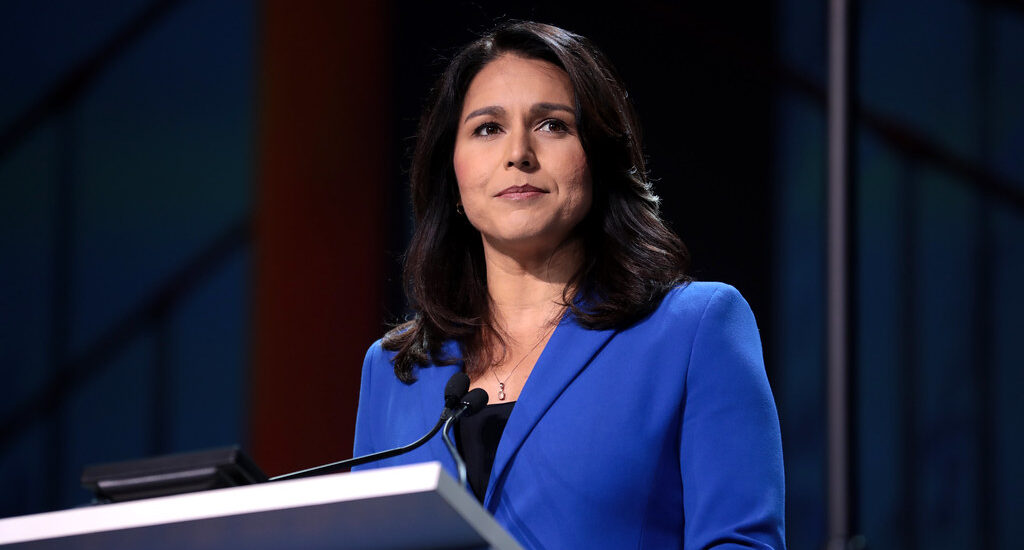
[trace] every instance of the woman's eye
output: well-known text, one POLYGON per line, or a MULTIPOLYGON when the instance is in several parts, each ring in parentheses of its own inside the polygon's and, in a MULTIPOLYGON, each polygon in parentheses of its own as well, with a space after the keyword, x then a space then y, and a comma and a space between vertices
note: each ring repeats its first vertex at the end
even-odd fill
POLYGON ((494 135, 500 131, 500 127, 495 123, 484 123, 476 128, 473 133, 474 135, 483 136, 485 137, 494 135))
POLYGON ((568 125, 561 121, 556 119, 548 119, 541 123, 540 129, 544 131, 558 133, 565 133, 569 131, 568 125))

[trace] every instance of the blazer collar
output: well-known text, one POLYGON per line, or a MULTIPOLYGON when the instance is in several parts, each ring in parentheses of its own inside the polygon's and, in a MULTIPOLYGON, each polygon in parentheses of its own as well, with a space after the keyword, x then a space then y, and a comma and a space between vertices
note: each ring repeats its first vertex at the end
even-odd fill
POLYGON ((568 386, 616 332, 612 330, 596 331, 582 328, 569 310, 563 318, 540 355, 521 392, 503 432, 497 450, 484 500, 485 507, 493 514, 497 506, 493 494, 503 484, 507 469, 524 441, 546 412, 568 386))

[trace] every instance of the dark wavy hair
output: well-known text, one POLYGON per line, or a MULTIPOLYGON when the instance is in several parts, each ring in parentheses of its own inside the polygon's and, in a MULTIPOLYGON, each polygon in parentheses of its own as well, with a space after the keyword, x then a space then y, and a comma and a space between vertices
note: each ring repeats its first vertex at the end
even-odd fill
POLYGON ((485 368, 493 358, 485 346, 489 336, 504 344, 501 333, 492 323, 481 236, 455 208, 459 197, 453 165, 454 142, 462 104, 471 81, 485 65, 505 54, 550 62, 567 72, 573 90, 578 131, 592 177, 593 197, 590 210, 573 234, 582 243, 583 261, 563 291, 563 301, 581 326, 592 329, 625 328, 651 313, 671 288, 687 280, 689 257, 683 242, 660 220, 658 197, 653 193, 641 147, 640 129, 626 92, 610 63, 586 38, 554 26, 532 22, 515 21, 502 24, 458 52, 439 79, 421 118, 410 172, 415 228, 405 259, 404 274, 407 296, 415 316, 384 335, 383 348, 397 352, 393 360, 396 376, 407 384, 416 381, 413 372, 415 365, 452 364, 461 359, 444 354, 443 342, 453 340, 461 343, 467 372, 485 368))

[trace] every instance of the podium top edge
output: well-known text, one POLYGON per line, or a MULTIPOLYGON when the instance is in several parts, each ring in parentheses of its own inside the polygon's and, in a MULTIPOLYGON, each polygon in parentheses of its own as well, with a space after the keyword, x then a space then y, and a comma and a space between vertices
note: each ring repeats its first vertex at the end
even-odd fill
POLYGON ((106 504, 0 519, 0 544, 11 544, 109 531, 316 505, 386 497, 396 495, 438 491, 451 501, 450 487, 440 490, 445 473, 439 461, 383 468, 219 489, 119 503, 106 504))

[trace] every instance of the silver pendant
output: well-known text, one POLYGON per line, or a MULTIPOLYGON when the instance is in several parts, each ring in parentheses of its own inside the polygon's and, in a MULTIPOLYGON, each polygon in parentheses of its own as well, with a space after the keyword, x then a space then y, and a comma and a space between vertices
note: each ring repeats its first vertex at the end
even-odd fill
POLYGON ((499 386, 498 399, 503 401, 506 397, 504 390, 504 383, 499 382, 499 386))

